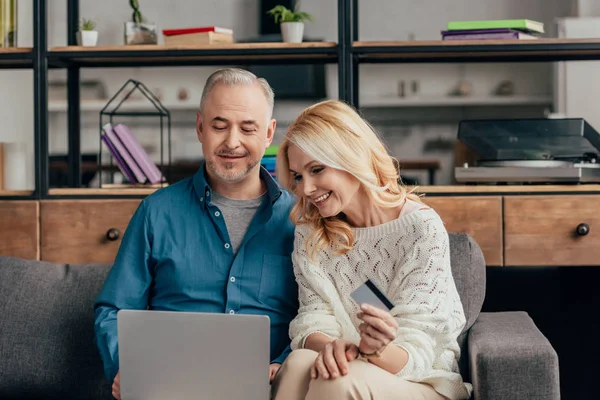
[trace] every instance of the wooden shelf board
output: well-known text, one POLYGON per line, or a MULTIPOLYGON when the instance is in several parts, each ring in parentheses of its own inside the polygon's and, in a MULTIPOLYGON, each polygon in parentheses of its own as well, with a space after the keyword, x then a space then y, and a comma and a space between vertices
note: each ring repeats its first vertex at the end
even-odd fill
POLYGON ((563 193, 600 192, 600 184, 583 184, 579 185, 449 185, 427 186, 421 186, 417 187, 416 192, 426 194, 433 194, 438 193, 442 194, 453 193, 459 194, 496 193, 547 193, 558 192, 563 193))
POLYGON ((267 43, 240 43, 209 45, 182 45, 176 46, 154 45, 127 45, 86 47, 76 46, 54 47, 50 49, 48 56, 52 65, 62 62, 74 62, 91 66, 95 64, 106 65, 133 64, 148 65, 185 65, 197 63, 213 64, 232 62, 256 63, 258 61, 265 63, 287 62, 312 60, 333 61, 337 58, 337 42, 313 42, 295 43, 269 42, 267 43))
POLYGON ((407 62, 478 61, 537 61, 582 60, 600 57, 600 39, 586 39, 544 38, 535 40, 458 40, 446 41, 442 40, 420 41, 358 41, 353 43, 352 51, 358 55, 360 60, 367 62, 393 62, 397 60, 403 60, 407 62))
POLYGON ((128 52, 143 51, 189 50, 216 50, 263 49, 296 49, 319 48, 334 48, 338 44, 334 42, 312 42, 294 43, 272 42, 265 42, 263 43, 237 43, 209 45, 179 45, 175 46, 157 45, 126 45, 104 46, 87 47, 79 46, 66 46, 52 47, 49 52, 95 52, 118 51, 128 52))
POLYGON ((0 190, 0 196, 25 196, 29 196, 33 194, 33 191, 29 190, 0 190))
POLYGON ((354 48, 376 47, 411 47, 444 46, 449 48, 473 45, 480 45, 499 46, 514 45, 528 47, 551 45, 567 45, 590 44, 596 44, 600 45, 600 38, 577 39, 567 38, 541 38, 534 40, 521 40, 517 39, 503 40, 492 40, 488 39, 482 40, 424 40, 402 41, 356 41, 352 44, 354 48))
POLYGON ((441 94, 438 96, 414 96, 402 97, 389 95, 387 96, 366 96, 358 101, 361 108, 374 107, 433 107, 456 106, 475 106, 528 105, 549 105, 553 101, 551 96, 537 95, 521 95, 499 96, 467 96, 463 97, 455 96, 450 96, 441 94))
POLYGON ((138 195, 142 196, 151 194, 160 188, 155 187, 141 188, 133 188, 129 187, 127 188, 59 188, 49 189, 49 195, 54 196, 91 196, 124 195, 138 195))
POLYGON ((16 48, 0 48, 0 55, 5 54, 21 54, 30 53, 32 52, 32 48, 18 47, 16 48))

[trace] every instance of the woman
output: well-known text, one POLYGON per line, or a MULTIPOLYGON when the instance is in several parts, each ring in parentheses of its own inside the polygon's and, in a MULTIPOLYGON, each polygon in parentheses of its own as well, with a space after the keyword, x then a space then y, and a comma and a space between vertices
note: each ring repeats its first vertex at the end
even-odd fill
POLYGON ((451 274, 448 235, 439 216, 400 184, 395 162, 372 128, 350 106, 338 101, 325 101, 307 108, 289 128, 277 157, 277 178, 284 186, 297 195, 298 201, 290 215, 296 226, 295 247, 293 255, 294 268, 299 287, 300 310, 290 326, 292 352, 274 382, 273 392, 276 399, 462 399, 470 397, 471 385, 463 382, 458 371, 459 348, 457 338, 465 324, 463 308, 451 274), (355 303, 350 294, 369 278, 395 305, 389 312, 372 306, 355 303))

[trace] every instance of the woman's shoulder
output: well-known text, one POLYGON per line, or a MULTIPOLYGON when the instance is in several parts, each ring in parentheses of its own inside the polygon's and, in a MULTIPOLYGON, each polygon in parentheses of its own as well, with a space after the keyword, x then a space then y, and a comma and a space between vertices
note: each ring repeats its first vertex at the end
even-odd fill
POLYGON ((425 226, 444 229, 444 224, 441 218, 433 208, 424 203, 412 199, 408 199, 401 210, 399 219, 405 223, 414 227, 425 226))

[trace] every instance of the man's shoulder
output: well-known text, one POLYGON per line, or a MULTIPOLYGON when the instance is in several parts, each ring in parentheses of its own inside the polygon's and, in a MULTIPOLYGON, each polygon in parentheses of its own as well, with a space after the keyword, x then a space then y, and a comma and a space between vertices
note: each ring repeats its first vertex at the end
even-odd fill
POLYGON ((142 203, 149 209, 155 209, 157 208, 162 209, 166 206, 176 203, 189 198, 187 195, 193 190, 192 178, 188 177, 173 184, 159 189, 143 199, 142 203))

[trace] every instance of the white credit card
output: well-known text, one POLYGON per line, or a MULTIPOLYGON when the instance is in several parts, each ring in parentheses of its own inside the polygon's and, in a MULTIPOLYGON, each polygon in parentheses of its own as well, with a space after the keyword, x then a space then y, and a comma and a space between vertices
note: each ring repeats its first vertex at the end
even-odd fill
POLYGON ((351 293, 351 297, 356 301, 359 306, 363 304, 368 304, 381 309, 385 311, 390 311, 394 306, 392 302, 379 290, 371 280, 367 280, 366 282, 361 285, 351 293))

